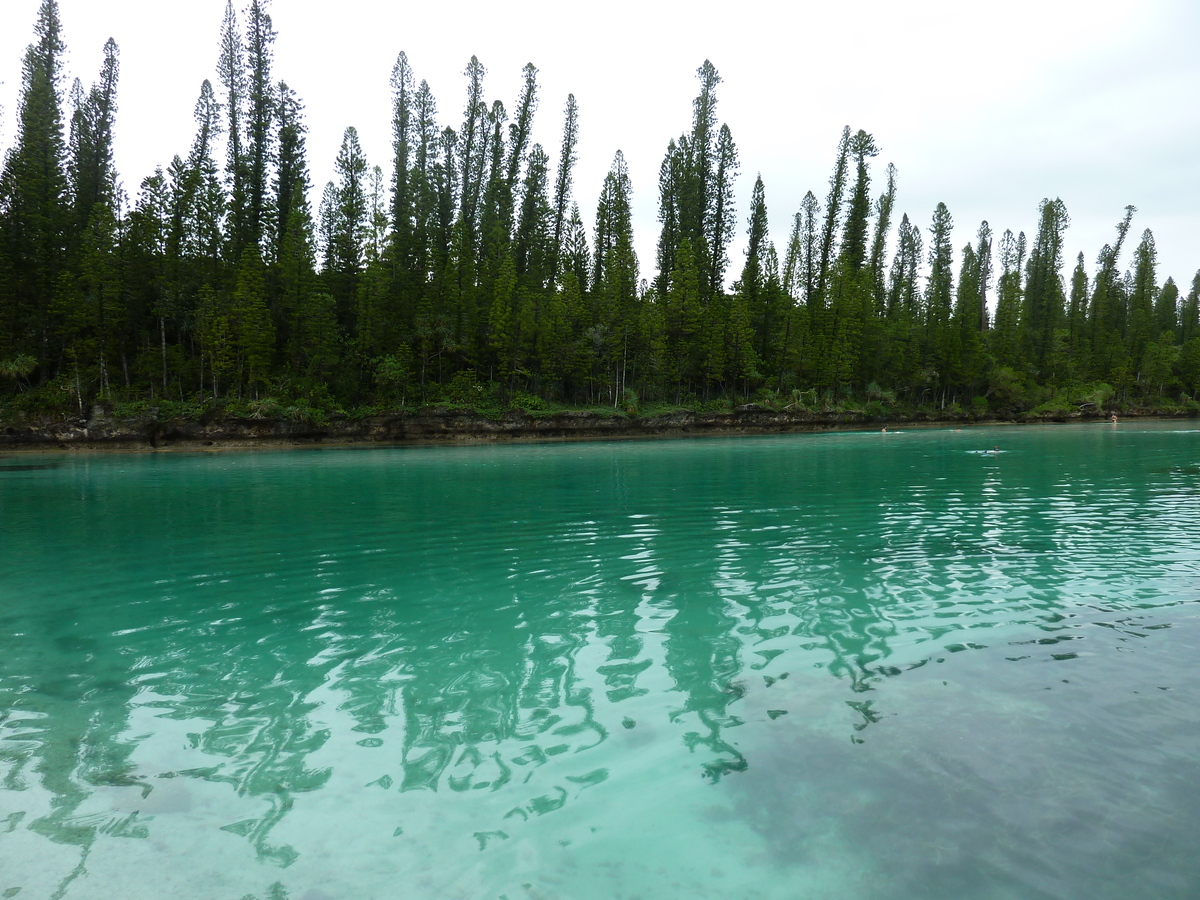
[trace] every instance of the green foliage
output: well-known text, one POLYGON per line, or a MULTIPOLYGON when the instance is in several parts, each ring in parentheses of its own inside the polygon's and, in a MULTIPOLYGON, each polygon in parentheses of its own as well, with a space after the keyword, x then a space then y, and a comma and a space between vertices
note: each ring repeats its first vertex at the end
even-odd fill
POLYGON ((1182 347, 1178 363, 1178 375, 1185 389, 1189 391, 1194 399, 1200 391, 1200 335, 1191 339, 1182 347))
POLYGON ((311 207, 303 103, 273 72, 275 32, 263 0, 251 0, 240 19, 230 2, 221 28, 217 85, 201 84, 191 145, 143 180, 127 215, 112 160, 120 53, 110 40, 95 85, 74 89, 63 121, 61 25, 55 0, 42 0, 24 65, 15 139, 0 172, 0 386, 19 414, 81 415, 98 402, 141 416, 227 414, 318 423, 336 415, 391 411, 432 402, 497 416, 513 408, 540 415, 568 406, 627 416, 657 410, 727 410, 753 396, 769 408, 885 415, 921 408, 935 415, 1062 411, 1064 401, 1168 407, 1200 392, 1200 272, 1185 297, 1172 278, 1160 283, 1153 235, 1145 231, 1129 262, 1121 258, 1134 210, 1130 207, 1090 273, 1081 255, 1066 287, 1061 267, 1067 213, 1060 199, 1042 201, 1032 242, 1007 230, 996 242, 986 221, 956 263, 950 210, 939 203, 925 233, 904 214, 892 240, 898 173, 888 165, 885 186, 872 200, 874 136, 847 127, 840 136, 827 191, 808 191, 795 214, 782 264, 770 237, 766 189, 760 177, 751 188, 745 258, 736 283, 728 286, 739 158, 731 131, 718 114, 719 73, 708 60, 700 66, 689 128, 668 143, 659 173, 658 272, 643 282, 633 229, 633 178, 619 150, 600 188, 592 234, 572 196, 580 111, 569 96, 556 161, 536 142, 537 68, 527 64, 511 111, 485 91, 485 68, 472 57, 461 120, 443 128, 431 90, 400 53, 391 78, 392 178, 367 163, 355 128, 347 128, 315 220, 311 207))
POLYGON ((473 371, 463 371, 458 373, 440 390, 438 399, 443 403, 463 406, 480 409, 494 406, 495 395, 491 387, 480 383, 473 371))
POLYGON ((19 354, 11 358, 0 360, 0 378, 20 382, 35 371, 37 364, 36 358, 28 354, 19 354))
POLYGON ((1024 395, 1025 389, 1023 378, 1014 369, 1004 366, 993 368, 988 378, 988 389, 985 395, 993 408, 1003 408, 1017 405, 1024 395))
POLYGON ((1099 383, 1092 388, 1085 394, 1083 402, 1095 404, 1097 408, 1103 409, 1105 406, 1115 394, 1113 387, 1105 383, 1099 383))
POLYGON ((1066 417, 1077 411, 1077 405, 1071 402, 1068 396, 1060 393, 1034 407, 1030 412, 1031 416, 1049 418, 1066 417))
POLYGON ((45 383, 32 387, 19 393, 12 402, 12 406, 20 413, 35 415, 68 416, 83 414, 83 405, 77 382, 69 374, 65 373, 45 383))
POLYGON ((391 399, 399 399, 402 404, 412 384, 412 358, 405 348, 393 354, 378 358, 375 362, 375 380, 382 395, 391 399))
POLYGON ((547 413, 553 410, 554 406, 542 398, 522 391, 515 394, 509 399, 509 405, 511 409, 518 410, 531 414, 547 413))

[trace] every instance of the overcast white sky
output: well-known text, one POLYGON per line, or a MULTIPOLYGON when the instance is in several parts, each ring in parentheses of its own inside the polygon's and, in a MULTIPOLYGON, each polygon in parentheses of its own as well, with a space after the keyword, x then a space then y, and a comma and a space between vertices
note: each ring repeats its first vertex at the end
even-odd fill
MULTIPOLYGON (((763 176, 773 236, 782 256, 793 216, 807 189, 823 200, 841 127, 871 131, 880 147, 873 193, 879 193, 888 161, 899 169, 898 210, 926 229, 937 201, 945 201, 954 218, 959 249, 986 218, 996 230, 1035 231, 1040 199, 1061 196, 1070 212, 1065 275, 1082 250, 1090 268, 1129 203, 1138 207, 1132 238, 1151 227, 1159 249, 1160 281, 1172 274, 1185 292, 1200 264, 1200 9, 1195 0, 1014 0, 1001 4, 940 0, 762 3, 547 2, 376 3, 365 0, 273 0, 268 6, 277 31, 275 78, 286 80, 306 103, 315 201, 331 170, 346 125, 357 127, 370 163, 390 170, 390 71, 400 49, 434 91, 442 125, 460 126, 465 98, 463 70, 472 53, 487 67, 486 93, 513 110, 526 61, 539 66, 540 104, 534 134, 557 162, 564 101, 572 91, 580 106, 581 137, 574 192, 590 228, 602 179, 617 148, 627 156, 633 181, 637 246, 644 277, 654 274, 658 168, 668 140, 689 127, 696 68, 709 57, 722 75, 717 115, 731 127, 743 166, 737 189, 741 238, 755 174, 763 176)), ((226 1, 60 0, 69 76, 94 81, 104 41, 112 35, 122 49, 116 163, 130 196, 154 167, 186 153, 195 130, 191 112, 203 78, 215 79, 218 35, 226 1)), ((0 0, 0 147, 9 147, 15 135, 22 52, 29 41, 40 0, 0 0)), ((731 250, 733 275, 741 271, 741 246, 731 250)))

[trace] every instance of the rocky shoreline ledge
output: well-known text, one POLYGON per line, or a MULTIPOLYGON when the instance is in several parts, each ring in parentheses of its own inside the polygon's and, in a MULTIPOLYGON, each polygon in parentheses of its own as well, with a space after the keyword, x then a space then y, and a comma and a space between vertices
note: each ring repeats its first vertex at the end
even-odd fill
MULTIPOLYGON (((496 418, 466 410, 432 406, 413 412, 355 417, 335 414, 320 422, 298 421, 283 417, 242 417, 214 414, 195 419, 160 418, 153 410, 136 417, 115 417, 99 404, 88 415, 70 418, 25 418, 0 424, 0 450, 191 450, 361 444, 388 444, 634 438, 780 433, 904 425, 1009 424, 1101 420, 1110 413, 1087 408, 1049 415, 1015 413, 1006 416, 942 415, 923 412, 882 416, 850 411, 772 408, 750 403, 730 410, 703 412, 677 411, 656 415, 637 416, 581 410, 533 414, 513 409, 496 418)), ((1126 410, 1120 412, 1121 417, 1178 418, 1186 414, 1148 409, 1126 410)))

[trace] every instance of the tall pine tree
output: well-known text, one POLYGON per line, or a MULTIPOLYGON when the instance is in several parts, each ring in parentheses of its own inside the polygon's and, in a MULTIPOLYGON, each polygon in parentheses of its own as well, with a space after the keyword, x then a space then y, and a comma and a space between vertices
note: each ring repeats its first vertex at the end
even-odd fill
POLYGON ((40 358, 46 322, 43 313, 52 297, 65 267, 64 240, 69 224, 69 205, 60 92, 63 46, 57 0, 42 0, 34 29, 36 41, 27 48, 23 64, 21 97, 15 146, 7 155, 0 179, 0 236, 8 263, 0 305, 0 360, 25 353, 40 358))

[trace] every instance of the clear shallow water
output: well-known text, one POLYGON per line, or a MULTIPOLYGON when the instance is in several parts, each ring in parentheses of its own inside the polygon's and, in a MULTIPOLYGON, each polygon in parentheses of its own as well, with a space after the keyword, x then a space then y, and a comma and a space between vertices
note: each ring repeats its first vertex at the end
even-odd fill
POLYGON ((1135 424, 837 434, 690 441, 190 455, 0 457, 0 896, 28 898, 535 898, 1185 898, 1200 891, 1200 432, 1188 424, 1135 424))

